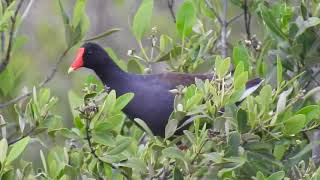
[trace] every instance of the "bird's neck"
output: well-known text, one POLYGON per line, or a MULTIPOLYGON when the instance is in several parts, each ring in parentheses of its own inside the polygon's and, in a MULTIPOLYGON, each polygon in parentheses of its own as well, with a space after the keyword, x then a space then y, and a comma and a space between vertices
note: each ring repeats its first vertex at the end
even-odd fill
POLYGON ((112 89, 119 90, 124 83, 125 85, 128 78, 128 73, 125 72, 120 68, 116 65, 112 59, 109 59, 104 61, 104 64, 102 64, 99 66, 94 68, 94 70, 97 75, 105 85, 106 85, 112 89))

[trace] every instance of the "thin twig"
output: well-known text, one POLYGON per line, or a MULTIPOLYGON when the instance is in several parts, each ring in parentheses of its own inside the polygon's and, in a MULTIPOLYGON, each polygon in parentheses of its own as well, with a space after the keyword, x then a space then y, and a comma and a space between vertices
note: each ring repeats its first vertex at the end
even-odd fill
POLYGON ((205 1, 209 9, 213 12, 217 19, 220 24, 223 24, 222 18, 220 16, 214 8, 209 1, 210 0, 207 0, 205 1))
POLYGON ((176 23, 176 18, 175 13, 173 8, 174 6, 175 0, 168 0, 168 7, 170 11, 170 13, 172 17, 174 23, 176 23))
MULTIPOLYGON (((30 130, 17 139, 13 140, 12 141, 7 144, 10 145, 14 144, 28 136, 30 136, 37 128, 37 126, 33 126, 35 127, 30 128, 30 130)), ((48 116, 49 111, 48 109, 42 117, 41 121, 44 121, 48 116)))
MULTIPOLYGON (((63 59, 66 55, 70 49, 71 48, 67 48, 59 58, 56 63, 55 65, 47 76, 36 88, 37 89, 39 89, 45 86, 48 82, 52 80, 54 76, 57 71, 59 66, 61 63, 63 59)), ((13 104, 22 100, 28 97, 32 94, 32 91, 30 91, 26 93, 13 99, 12 99, 5 103, 1 104, 0 105, 0 109, 2 109, 8 106, 9 105, 13 104)))
POLYGON ((3 32, 1 32, 1 53, 3 54, 5 51, 5 33, 3 32))
POLYGON ((239 14, 233 17, 227 22, 227 26, 229 26, 231 24, 235 21, 239 19, 240 17, 244 15, 243 11, 242 13, 239 14))
POLYGON ((244 8, 244 12, 245 28, 247 36, 247 39, 250 40, 251 40, 251 32, 250 28, 251 20, 251 14, 248 9, 248 4, 247 0, 245 0, 244 3, 243 10, 244 8))
POLYGON ((20 137, 16 139, 11 141, 11 142, 8 143, 9 146, 16 143, 21 140, 28 136, 29 136, 35 131, 37 127, 35 126, 32 128, 27 132, 20 137))
POLYGON ((209 140, 210 139, 206 139, 201 145, 199 149, 196 153, 191 162, 191 164, 193 164, 198 156, 199 156, 202 150, 205 145, 209 140))
POLYGON ((17 7, 12 18, 11 19, 12 23, 11 28, 9 34, 9 40, 7 49, 5 57, 0 65, 0 73, 2 73, 6 68, 10 61, 11 56, 11 52, 13 44, 14 37, 16 26, 16 22, 18 14, 24 1, 25 0, 21 0, 17 6, 17 7))

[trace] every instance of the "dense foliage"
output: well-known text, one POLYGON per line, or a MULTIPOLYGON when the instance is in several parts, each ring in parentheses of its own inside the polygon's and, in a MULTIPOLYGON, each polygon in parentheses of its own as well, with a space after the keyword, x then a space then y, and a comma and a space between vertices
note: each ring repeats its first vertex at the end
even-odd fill
MULTIPOLYGON (((142 120, 136 119, 132 123, 121 111, 135 95, 130 93, 118 97, 116 92, 104 86, 93 76, 89 76, 83 83, 82 95, 70 89, 68 93, 73 125, 73 128, 66 128, 63 117, 51 110, 60 103, 53 93, 42 85, 36 86, 22 102, 7 107, 6 114, 14 114, 18 121, 10 121, 4 116, 0 115, 1 140, 0 145, 0 178, 5 179, 73 179, 77 178, 106 179, 241 179, 275 180, 286 179, 318 179, 320 172, 319 164, 320 152, 318 147, 320 143, 316 136, 320 118, 320 103, 312 97, 318 91, 317 82, 318 70, 309 68, 315 65, 319 52, 319 15, 320 1, 302 1, 297 4, 284 1, 269 2, 262 0, 257 1, 235 0, 228 1, 203 0, 185 0, 173 16, 176 23, 176 36, 171 37, 150 27, 154 4, 153 0, 143 0, 132 21, 132 32, 140 48, 140 51, 128 50, 129 61, 124 61, 117 57, 111 48, 106 48, 113 59, 124 71, 135 73, 152 73, 152 65, 161 62, 167 63, 169 71, 192 73, 214 73, 214 79, 204 81, 197 79, 195 84, 187 87, 180 86, 171 91, 175 94, 174 110, 165 129, 165 138, 155 137, 142 120), (32 163, 25 161, 19 157, 30 143, 40 142, 46 150, 40 150, 41 168, 35 169, 32 163), (233 44, 228 43, 229 25, 238 20, 244 19, 246 37, 233 44), (255 16, 257 20, 264 28, 263 37, 255 37, 250 30, 251 16, 255 16), (245 82, 255 77, 265 79, 258 90, 248 93, 245 89, 245 82), (228 2, 245 12, 229 20, 225 16, 228 6, 228 2), (189 127, 177 136, 175 133, 185 127, 189 127), (8 129, 17 132, 9 137, 8 129), (185 122, 180 121, 188 116, 185 122), (240 105, 235 104, 242 101, 240 105)), ((61 59, 73 47, 85 41, 99 39, 118 31, 118 29, 112 29, 94 37, 85 39, 90 24, 85 12, 86 0, 77 0, 71 17, 65 10, 62 0, 58 2, 65 28, 66 49, 62 54, 61 59)), ((13 64, 0 74, 0 99, 4 102, 14 95, 20 74, 13 64)), ((13 23, 9 20, 13 14, 14 0, 11 5, 2 6, 3 12, 0 23, 0 32, 9 33, 13 23)), ((20 39, 17 35, 14 48, 19 48, 20 39)))

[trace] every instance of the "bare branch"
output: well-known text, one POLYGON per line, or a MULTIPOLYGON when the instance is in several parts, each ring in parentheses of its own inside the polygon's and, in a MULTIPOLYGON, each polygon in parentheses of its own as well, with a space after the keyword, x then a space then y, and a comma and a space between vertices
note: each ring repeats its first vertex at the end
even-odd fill
POLYGON ((170 11, 170 13, 172 17, 174 23, 176 23, 176 18, 175 13, 173 8, 174 6, 175 0, 168 0, 168 7, 170 11))
POLYGON ((243 10, 244 8, 244 12, 245 28, 247 36, 247 39, 250 40, 251 40, 251 32, 250 28, 251 20, 251 14, 248 9, 248 4, 247 0, 245 0, 244 3, 243 10))
POLYGON ((36 126, 32 128, 27 132, 17 139, 13 140, 8 143, 8 145, 12 145, 23 139, 28 136, 29 136, 35 131, 37 127, 36 126))
POLYGON ((20 0, 19 4, 18 4, 13 16, 11 19, 12 23, 11 28, 9 34, 9 40, 7 49, 5 57, 0 65, 0 73, 4 71, 9 63, 10 62, 12 46, 13 46, 13 42, 15 33, 16 26, 16 22, 18 14, 24 1, 25 0, 20 0))
MULTIPOLYGON (((39 89, 43 87, 49 82, 53 79, 54 76, 57 71, 59 66, 64 58, 68 52, 70 48, 67 48, 63 53, 58 59, 55 65, 47 76, 36 88, 37 89, 39 89)), ((30 91, 26 93, 11 100, 5 103, 1 104, 0 105, 0 109, 2 109, 8 106, 9 105, 13 104, 22 100, 28 97, 32 94, 32 91, 30 91)))
POLYGON ((243 12, 231 18, 227 23, 228 26, 233 23, 233 22, 237 20, 242 16, 245 14, 243 12))
POLYGON ((213 12, 217 19, 220 24, 223 24, 223 22, 220 16, 214 8, 209 1, 210 0, 207 0, 205 1, 209 9, 213 12))
POLYGON ((227 18, 228 4, 228 0, 223 0, 223 13, 221 21, 222 21, 221 38, 221 54, 222 58, 226 58, 227 56, 227 47, 228 49, 227 44, 227 20, 228 22, 227 18))

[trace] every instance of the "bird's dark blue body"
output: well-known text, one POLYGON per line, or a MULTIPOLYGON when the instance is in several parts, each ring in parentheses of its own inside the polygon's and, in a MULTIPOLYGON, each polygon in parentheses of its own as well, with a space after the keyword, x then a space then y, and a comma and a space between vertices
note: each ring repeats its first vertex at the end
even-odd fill
MULTIPOLYGON (((201 74, 197 75, 176 73, 167 73, 157 74, 141 75, 124 72, 116 65, 103 48, 96 44, 92 43, 87 43, 82 46, 81 56, 78 56, 78 63, 83 65, 81 66, 94 70, 97 75, 104 84, 112 89, 116 90, 118 96, 130 92, 134 93, 134 98, 123 110, 126 115, 131 119, 138 118, 142 119, 149 127, 155 135, 164 136, 165 132, 165 127, 169 118, 169 117, 173 110, 174 99, 174 95, 168 91, 175 88, 179 85, 183 85, 185 86, 194 83, 195 78, 204 79, 211 79, 213 75, 205 75, 201 74)), ((252 85, 258 84, 261 80, 254 80, 252 85)))

